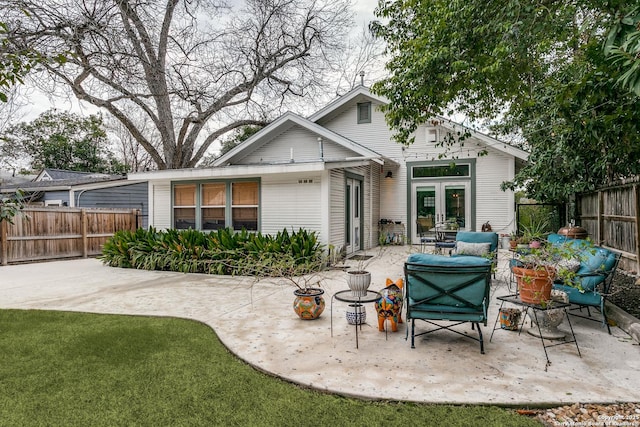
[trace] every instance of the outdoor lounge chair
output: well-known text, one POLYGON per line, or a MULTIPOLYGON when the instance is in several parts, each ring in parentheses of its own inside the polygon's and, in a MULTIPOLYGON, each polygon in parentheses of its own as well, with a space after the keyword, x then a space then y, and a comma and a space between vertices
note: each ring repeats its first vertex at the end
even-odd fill
POLYGON ((451 254, 453 256, 479 256, 491 259, 494 272, 497 265, 498 247, 498 234, 494 232, 485 232, 459 231, 456 235, 455 246, 451 254))
POLYGON ((407 322, 411 322, 411 347, 415 349, 415 337, 444 329, 480 342, 480 352, 484 355, 484 346, 480 322, 487 326, 487 314, 491 276, 491 260, 480 257, 451 257, 427 254, 411 254, 404 266, 406 292, 407 322), (472 329, 478 328, 478 339, 452 328, 463 323, 472 323, 472 329), (416 319, 437 327, 428 331, 416 333, 415 328, 416 319), (444 325, 435 321, 454 322, 454 324, 444 325))
POLYGON ((569 239, 563 236, 549 235, 548 241, 555 245, 568 245, 579 252, 580 263, 575 276, 571 279, 571 283, 565 283, 558 281, 554 283, 553 289, 562 291, 568 294, 569 301, 573 306, 568 313, 574 316, 596 321, 601 321, 591 316, 590 307, 600 310, 603 325, 607 327, 608 333, 612 334, 606 313, 605 306, 606 298, 609 293, 615 272, 620 259, 621 253, 593 245, 588 241, 575 239, 569 239), (584 309, 586 309, 587 316, 580 314, 584 309))

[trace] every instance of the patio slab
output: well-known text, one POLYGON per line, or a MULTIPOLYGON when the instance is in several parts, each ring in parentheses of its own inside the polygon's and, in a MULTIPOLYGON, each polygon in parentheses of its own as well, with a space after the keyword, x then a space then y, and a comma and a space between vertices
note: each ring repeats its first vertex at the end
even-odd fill
MULTIPOLYGON (((111 268, 94 259, 73 260, 0 267, 0 307, 182 317, 194 319, 210 325, 230 351, 257 368, 296 383, 339 394, 368 399, 397 400, 434 403, 487 404, 518 406, 552 406, 577 402, 607 403, 640 401, 640 346, 618 327, 612 327, 612 336, 598 323, 571 317, 582 358, 572 343, 547 349, 551 363, 547 368, 541 340, 531 335, 498 329, 489 341, 499 306, 496 296, 507 294, 507 253, 502 253, 497 277, 493 282, 488 326, 483 328, 486 355, 480 354, 478 342, 444 331, 417 338, 415 350, 406 339, 406 324, 401 324, 398 332, 379 332, 373 304, 366 304, 367 322, 359 332, 359 346, 356 350, 354 326, 347 324, 345 317, 347 304, 332 300, 333 293, 347 288, 345 272, 337 270, 328 272, 324 282, 326 309, 319 319, 312 321, 299 320, 292 309, 292 287, 270 282, 257 282, 244 278, 111 268)), ((390 247, 374 258, 367 268, 372 274, 371 290, 383 289, 387 276, 394 280, 402 276, 403 262, 414 247, 390 247)), ((460 326, 461 330, 476 335, 468 326, 460 326)), ((566 320, 559 328, 569 332, 566 320)), ((420 330, 427 325, 416 324, 420 330)))

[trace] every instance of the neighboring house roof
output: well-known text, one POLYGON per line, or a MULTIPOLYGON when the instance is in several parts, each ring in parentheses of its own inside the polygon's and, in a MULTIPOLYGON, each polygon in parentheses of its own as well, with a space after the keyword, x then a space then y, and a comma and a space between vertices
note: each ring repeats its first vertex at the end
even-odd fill
POLYGON ((90 172, 73 171, 56 169, 44 168, 33 181, 52 181, 69 180, 82 179, 93 178, 97 179, 104 178, 113 177, 113 175, 106 174, 102 173, 90 172))
POLYGON ((248 151, 252 151, 265 144, 274 137, 282 133, 292 127, 297 125, 314 133, 321 137, 340 145, 356 153, 360 159, 378 160, 381 164, 385 162, 397 163, 389 159, 385 159, 384 156, 368 148, 292 112, 287 112, 258 132, 214 161, 213 166, 216 167, 233 164, 235 160, 248 151))
POLYGON ((15 183, 3 186, 0 190, 3 193, 10 193, 14 192, 18 189, 25 191, 53 191, 68 190, 74 187, 82 185, 98 183, 106 183, 118 181, 126 181, 127 177, 118 175, 108 175, 100 177, 90 176, 78 177, 71 179, 48 180, 22 183, 15 183))

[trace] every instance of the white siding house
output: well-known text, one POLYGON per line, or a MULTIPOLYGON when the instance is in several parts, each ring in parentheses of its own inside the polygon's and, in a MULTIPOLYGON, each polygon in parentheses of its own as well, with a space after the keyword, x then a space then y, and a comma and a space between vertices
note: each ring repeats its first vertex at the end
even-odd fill
POLYGON ((192 227, 207 230, 223 227, 246 228, 271 234, 286 228, 290 230, 301 228, 318 232, 323 243, 350 252, 377 246, 381 222, 400 222, 405 229, 408 242, 418 243, 417 225, 433 228, 437 223, 451 222, 466 230, 478 230, 488 220, 496 232, 509 232, 515 228, 514 194, 500 190, 500 184, 515 177, 516 163, 526 161, 527 153, 486 135, 472 131, 443 118, 436 118, 416 131, 414 144, 407 148, 395 143, 379 107, 386 102, 361 85, 306 119, 288 112, 218 159, 212 168, 156 171, 130 174, 129 179, 149 181, 149 224, 160 229, 192 227), (468 134, 463 143, 436 144, 461 132, 468 134))

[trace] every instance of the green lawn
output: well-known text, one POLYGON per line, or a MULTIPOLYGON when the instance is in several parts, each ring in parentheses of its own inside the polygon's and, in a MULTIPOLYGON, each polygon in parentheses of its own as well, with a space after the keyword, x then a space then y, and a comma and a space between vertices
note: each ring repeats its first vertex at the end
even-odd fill
POLYGON ((128 425, 171 426, 376 426, 380 425, 445 426, 541 426, 537 422, 501 408, 473 406, 467 407, 362 401, 307 390, 258 372, 226 351, 211 328, 198 322, 172 318, 158 318, 41 311, 0 310, 0 426, 107 426, 128 425))

